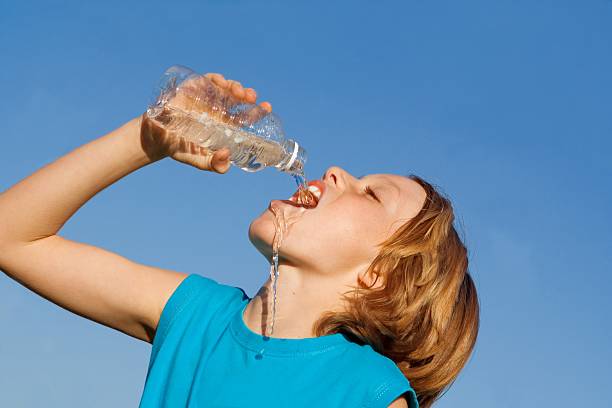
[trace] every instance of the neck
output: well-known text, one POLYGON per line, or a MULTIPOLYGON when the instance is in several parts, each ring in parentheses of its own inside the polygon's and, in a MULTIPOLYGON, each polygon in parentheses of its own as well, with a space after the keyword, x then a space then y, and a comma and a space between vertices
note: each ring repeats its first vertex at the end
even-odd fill
MULTIPOLYGON (((337 275, 332 277, 319 274, 309 273, 292 266, 280 264, 278 278, 276 285, 276 314, 272 338, 291 338, 296 339, 316 337, 312 330, 313 325, 323 312, 342 310, 341 293, 348 289, 339 283, 337 275)), ((250 330, 258 334, 269 336, 272 324, 274 302, 273 281, 270 276, 245 309, 243 316, 244 323, 250 330)))

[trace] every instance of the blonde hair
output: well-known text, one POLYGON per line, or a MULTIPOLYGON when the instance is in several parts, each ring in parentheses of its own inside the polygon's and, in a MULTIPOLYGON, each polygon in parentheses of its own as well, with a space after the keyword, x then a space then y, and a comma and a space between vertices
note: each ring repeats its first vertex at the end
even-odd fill
POLYGON ((408 175, 424 188, 427 194, 423 207, 418 214, 403 225, 389 239, 377 245, 382 248, 365 273, 374 280, 370 287, 359 277, 357 286, 342 295, 349 306, 344 312, 326 312, 313 324, 313 332, 318 336, 341 332, 358 343, 371 345, 373 349, 394 361, 406 377, 417 394, 420 408, 428 408, 450 387, 470 357, 476 341, 479 328, 479 304, 475 285, 468 271, 467 251, 454 226, 454 214, 450 201, 419 176, 408 175), (374 286, 380 277, 382 285, 374 286))

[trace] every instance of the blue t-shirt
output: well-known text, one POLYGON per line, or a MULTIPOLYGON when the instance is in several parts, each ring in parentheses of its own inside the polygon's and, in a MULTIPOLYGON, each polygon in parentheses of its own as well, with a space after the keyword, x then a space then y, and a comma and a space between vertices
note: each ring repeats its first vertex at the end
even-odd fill
POLYGON ((243 321, 243 313, 251 298, 240 288, 222 284, 196 274, 190 274, 181 282, 167 302, 161 314, 153 344, 140 408, 165 407, 200 407, 223 408, 266 407, 338 407, 385 408, 399 396, 405 393, 410 408, 418 408, 416 394, 409 382, 392 360, 376 352, 368 345, 358 345, 340 333, 305 339, 288 339, 263 336, 250 330, 243 321))

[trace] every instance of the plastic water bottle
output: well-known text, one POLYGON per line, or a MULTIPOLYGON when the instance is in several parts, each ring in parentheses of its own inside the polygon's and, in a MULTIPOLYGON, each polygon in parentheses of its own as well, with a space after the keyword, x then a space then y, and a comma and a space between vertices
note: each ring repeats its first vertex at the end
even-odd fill
POLYGON ((289 173, 304 183, 304 167, 307 156, 305 150, 296 141, 285 138, 280 119, 274 114, 255 104, 242 103, 228 91, 219 87, 206 77, 184 66, 174 65, 165 71, 156 90, 147 110, 149 118, 177 135, 213 151, 226 147, 230 150, 230 162, 244 171, 253 172, 269 167, 275 167, 280 171, 289 173))

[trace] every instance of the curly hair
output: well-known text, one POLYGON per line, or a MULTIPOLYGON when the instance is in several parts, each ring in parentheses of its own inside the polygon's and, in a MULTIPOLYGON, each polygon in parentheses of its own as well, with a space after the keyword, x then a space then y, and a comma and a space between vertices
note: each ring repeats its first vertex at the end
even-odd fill
POLYGON ((426 199, 419 213, 400 227, 391 237, 379 244, 380 250, 365 273, 374 280, 370 286, 359 276, 357 286, 342 295, 348 306, 343 312, 325 312, 313 325, 313 331, 318 336, 336 333, 343 333, 357 343, 370 345, 376 351, 393 360, 406 377, 417 394, 420 408, 429 408, 452 384, 468 360, 476 343, 479 327, 479 304, 475 285, 468 271, 467 251, 454 226, 454 213, 450 201, 420 177, 410 173, 409 178, 420 184, 426 190, 426 199), (380 277, 382 284, 375 286, 380 277))

